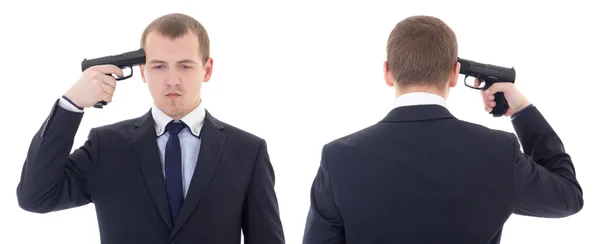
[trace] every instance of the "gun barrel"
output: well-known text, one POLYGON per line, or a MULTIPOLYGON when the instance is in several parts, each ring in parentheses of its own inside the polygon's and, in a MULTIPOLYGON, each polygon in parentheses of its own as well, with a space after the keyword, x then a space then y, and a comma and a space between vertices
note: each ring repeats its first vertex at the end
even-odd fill
POLYGON ((464 59, 459 58, 458 60, 461 64, 461 68, 459 73, 470 76, 475 77, 493 77, 495 81, 509 82, 514 83, 516 76, 516 72, 514 68, 510 68, 494 65, 481 63, 470 60, 464 59))
POLYGON ((145 51, 141 48, 140 49, 133 51, 128 52, 117 55, 108 56, 92 59, 84 59, 82 62, 82 72, 90 67, 98 65, 111 64, 116 66, 120 68, 131 67, 138 65, 144 64, 146 61, 145 51))

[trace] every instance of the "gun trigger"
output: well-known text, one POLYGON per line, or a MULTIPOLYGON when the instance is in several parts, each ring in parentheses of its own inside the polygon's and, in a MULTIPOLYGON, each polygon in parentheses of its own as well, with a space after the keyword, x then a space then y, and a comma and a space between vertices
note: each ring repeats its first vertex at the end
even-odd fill
POLYGON ((133 67, 131 66, 126 66, 122 68, 128 67, 130 67, 128 68, 132 71, 131 72, 128 76, 121 77, 117 77, 116 80, 118 81, 127 79, 131 77, 132 77, 133 73, 133 67))

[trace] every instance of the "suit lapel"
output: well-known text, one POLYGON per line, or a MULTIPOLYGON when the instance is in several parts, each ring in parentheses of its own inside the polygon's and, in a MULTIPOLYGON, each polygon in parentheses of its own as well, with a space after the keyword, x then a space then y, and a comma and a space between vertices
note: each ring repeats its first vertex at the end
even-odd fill
POLYGON ((223 125, 206 111, 206 116, 202 130, 201 145, 196 166, 186 198, 183 203, 182 209, 176 222, 171 236, 174 236, 181 228, 190 216, 203 196, 208 187, 220 159, 226 137, 225 133, 220 130, 223 129, 223 125))
POLYGON ((169 228, 173 229, 173 222, 171 218, 169 207, 167 199, 159 151, 153 119, 150 112, 149 112, 136 121, 135 128, 132 132, 133 143, 141 170, 147 186, 153 200, 161 216, 169 228))

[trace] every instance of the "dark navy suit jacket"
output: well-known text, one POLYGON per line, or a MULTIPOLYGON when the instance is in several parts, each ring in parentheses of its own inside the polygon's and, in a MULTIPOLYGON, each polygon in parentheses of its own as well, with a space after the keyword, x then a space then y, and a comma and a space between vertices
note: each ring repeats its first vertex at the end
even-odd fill
MULTIPOLYGON (((218 120, 207 112, 203 128, 202 144, 193 177, 179 217, 175 223, 171 220, 153 121, 150 111, 141 117, 91 129, 86 143, 71 153, 74 137, 84 114, 66 110, 55 104, 50 114, 33 138, 25 161, 17 191, 18 201, 21 208, 31 212, 42 213, 67 209, 93 203, 96 209, 102 244, 168 244, 209 243, 240 244, 242 230, 245 244, 284 244, 284 238, 274 186, 275 177, 264 140, 218 120)), ((91 240, 81 240, 85 244, 91 240)))
POLYGON ((576 179, 574 167, 558 136, 535 106, 531 107, 512 120, 517 135, 458 120, 445 107, 437 105, 421 105, 395 108, 380 122, 372 126, 326 144, 323 149, 321 163, 310 192, 311 204, 305 228, 303 244, 380 244, 384 243, 405 244, 429 244, 452 243, 468 244, 499 243, 503 224, 513 214, 552 218, 559 218, 577 213, 583 206, 582 190, 576 179), (520 148, 519 139, 523 148, 523 153, 520 148))

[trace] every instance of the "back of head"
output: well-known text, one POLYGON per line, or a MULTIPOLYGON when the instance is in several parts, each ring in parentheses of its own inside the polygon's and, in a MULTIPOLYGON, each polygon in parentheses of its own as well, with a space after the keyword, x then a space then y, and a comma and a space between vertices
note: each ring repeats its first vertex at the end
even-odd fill
POLYGON ((443 90, 457 62, 458 48, 456 37, 452 29, 442 21, 436 17, 418 15, 409 17, 399 22, 390 34, 387 45, 387 61, 394 80, 399 87, 418 86, 434 86, 443 90))
POLYGON ((190 31, 198 37, 200 54, 203 62, 206 62, 210 56, 210 43, 207 31, 201 23, 191 16, 179 13, 173 13, 158 17, 147 26, 142 35, 140 42, 141 48, 144 48, 147 37, 151 32, 156 31, 161 34, 172 39, 175 39, 183 36, 190 31))

